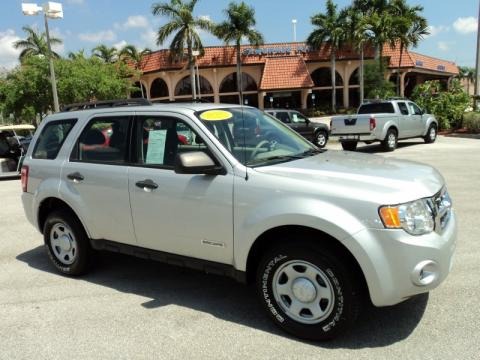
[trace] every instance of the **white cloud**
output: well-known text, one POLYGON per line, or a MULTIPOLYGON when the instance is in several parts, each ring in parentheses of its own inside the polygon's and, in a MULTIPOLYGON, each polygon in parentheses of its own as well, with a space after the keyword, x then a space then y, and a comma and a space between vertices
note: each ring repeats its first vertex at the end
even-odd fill
POLYGON ((96 43, 103 42, 107 42, 114 41, 116 38, 116 34, 111 30, 104 30, 106 31, 101 31, 94 33, 81 33, 78 35, 79 39, 84 41, 96 43))
POLYGON ((459 33, 463 34, 467 34, 476 32, 478 27, 478 22, 477 18, 473 17, 461 17, 456 20, 453 24, 454 29, 459 33))
POLYGON ((448 51, 450 48, 450 46, 448 42, 443 41, 439 41, 437 44, 438 48, 442 51, 448 51))
POLYGON ((146 28, 149 26, 149 22, 147 18, 144 16, 140 15, 136 15, 134 16, 129 16, 123 26, 124 29, 137 28, 146 28))
POLYGON ((114 44, 113 43, 113 47, 114 47, 118 50, 120 50, 128 44, 125 40, 122 40, 118 42, 114 44))
POLYGON ((140 35, 142 42, 141 46, 153 50, 157 48, 158 46, 156 43, 157 37, 157 33, 158 32, 154 31, 151 27, 144 32, 140 35))
POLYGON ((436 26, 432 25, 427 27, 430 34, 428 35, 429 37, 438 35, 439 34, 443 32, 447 32, 451 29, 447 26, 442 25, 436 26))
POLYGON ((7 29, 6 31, 2 32, 0 30, 0 54, 2 54, 0 57, 0 66, 5 68, 10 69, 14 67, 18 64, 18 57, 21 51, 14 48, 13 43, 21 38, 15 34, 15 31, 11 29, 7 29))

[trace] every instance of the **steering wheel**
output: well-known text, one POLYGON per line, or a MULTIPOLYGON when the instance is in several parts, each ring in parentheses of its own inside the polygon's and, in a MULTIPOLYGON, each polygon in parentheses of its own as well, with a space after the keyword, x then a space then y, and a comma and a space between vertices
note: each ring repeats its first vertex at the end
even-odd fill
POLYGON ((270 141, 266 140, 261 140, 256 146, 253 152, 252 151, 251 159, 254 159, 258 153, 259 153, 261 148, 265 145, 270 144, 270 141))

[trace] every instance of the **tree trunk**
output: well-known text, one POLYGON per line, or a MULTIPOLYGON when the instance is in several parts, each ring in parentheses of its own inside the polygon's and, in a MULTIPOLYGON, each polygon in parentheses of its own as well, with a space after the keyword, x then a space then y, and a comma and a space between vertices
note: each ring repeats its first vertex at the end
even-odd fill
POLYGON ((403 51, 404 47, 402 43, 400 43, 400 56, 397 71, 396 82, 397 92, 397 96, 401 96, 401 91, 400 78, 401 60, 402 62, 403 51))
POLYGON ((237 75, 237 86, 239 94, 239 104, 243 106, 243 88, 242 79, 241 66, 240 43, 241 42, 237 41, 236 48, 236 59, 237 65, 236 63, 237 75))
POLYGON ((359 73, 360 83, 360 104, 362 104, 364 100, 364 47, 362 44, 360 51, 360 69, 359 73))
POLYGON ((335 50, 332 46, 331 53, 331 72, 332 92, 332 113, 336 114, 336 78, 336 68, 335 70, 336 65, 335 61, 336 57, 335 50))
POLYGON ((192 46, 192 42, 190 37, 189 36, 187 41, 188 51, 188 61, 190 73, 190 77, 192 94, 192 100, 195 101, 197 96, 196 95, 196 86, 195 75, 194 60, 192 50, 193 52, 192 46))

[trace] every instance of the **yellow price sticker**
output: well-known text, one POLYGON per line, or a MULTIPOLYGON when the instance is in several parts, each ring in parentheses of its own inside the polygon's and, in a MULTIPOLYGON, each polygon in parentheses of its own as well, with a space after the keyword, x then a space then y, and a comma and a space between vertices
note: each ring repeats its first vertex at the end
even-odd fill
POLYGON ((223 110, 209 110, 200 114, 200 118, 203 120, 208 121, 218 121, 227 120, 233 117, 233 113, 223 110))

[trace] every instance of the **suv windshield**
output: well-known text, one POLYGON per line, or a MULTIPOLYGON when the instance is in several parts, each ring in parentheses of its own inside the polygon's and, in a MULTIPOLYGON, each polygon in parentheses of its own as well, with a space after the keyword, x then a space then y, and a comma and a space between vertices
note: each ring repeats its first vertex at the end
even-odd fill
POLYGON ((249 166, 260 166, 302 158, 321 152, 302 137, 273 117, 253 108, 234 107, 202 111, 195 114, 209 130, 224 146, 231 154, 243 164, 249 166))

